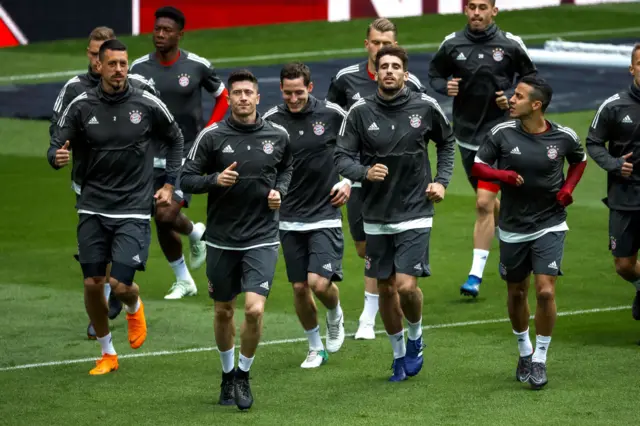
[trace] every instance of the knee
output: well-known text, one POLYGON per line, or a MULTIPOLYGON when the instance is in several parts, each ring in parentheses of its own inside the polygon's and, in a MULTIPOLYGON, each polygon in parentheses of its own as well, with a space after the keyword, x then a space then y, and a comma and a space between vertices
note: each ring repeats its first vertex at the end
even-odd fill
POLYGON ((615 258, 615 265, 616 273, 621 277, 626 280, 631 281, 635 279, 635 264, 636 262, 631 259, 625 258, 615 258))
POLYGON ((89 277, 84 279, 84 285, 85 289, 91 292, 100 292, 102 291, 102 287, 105 283, 105 278, 103 277, 89 277))
POLYGON ((527 298, 527 292, 525 286, 515 285, 511 285, 508 290, 509 299, 513 302, 519 303, 523 303, 527 298))
POLYGON ((165 226, 172 224, 175 220, 179 212, 179 206, 175 203, 172 202, 169 206, 161 206, 156 207, 155 215, 155 219, 156 225, 160 227, 165 226))
POLYGON ((302 297, 306 296, 306 295, 309 290, 309 285, 305 282, 297 282, 292 285, 295 298, 296 297, 302 297))
POLYGON ((322 294, 326 292, 331 284, 331 281, 323 277, 316 275, 311 275, 308 282, 310 287, 315 294, 322 294))
POLYGON ((414 293, 417 289, 417 280, 413 279, 408 279, 404 280, 397 280, 397 291, 401 297, 409 296, 414 293))
POLYGON ((359 257, 364 259, 366 254, 366 243, 364 242, 356 242, 355 245, 357 254, 359 257))
POLYGON ((554 291, 553 286, 543 286, 538 290, 536 298, 537 298, 537 302, 540 304, 550 302, 554 300, 554 291))
POLYGON ((381 297, 389 297, 393 295, 393 294, 397 292, 397 289, 393 282, 394 281, 382 280, 378 280, 378 292, 381 297))
POLYGON ((233 319, 234 311, 232 303, 215 303, 214 314, 215 320, 216 322, 227 323, 233 319))
POLYGON ((245 319, 247 323, 257 324, 261 321, 263 316, 264 310, 264 302, 255 302, 245 306, 245 319))
POLYGON ((479 216, 485 217, 493 215, 495 206, 495 196, 489 195, 482 193, 478 193, 476 201, 476 210, 479 216))
POLYGON ((118 281, 114 279, 110 279, 110 284, 112 288, 112 293, 118 298, 126 297, 127 295, 133 291, 133 286, 127 285, 118 281))

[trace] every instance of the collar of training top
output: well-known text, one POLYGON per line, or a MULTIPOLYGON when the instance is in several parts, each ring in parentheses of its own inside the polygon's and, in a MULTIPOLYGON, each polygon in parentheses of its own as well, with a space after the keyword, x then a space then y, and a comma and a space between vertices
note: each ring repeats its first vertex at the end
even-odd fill
POLYGON ((632 82, 629 89, 629 93, 630 95, 635 101, 640 102, 640 87, 638 87, 635 82, 632 82))
POLYGON ((410 100, 411 96, 411 92, 409 88, 405 85, 392 99, 384 99, 377 90, 374 98, 377 103, 385 107, 393 109, 399 108, 404 106, 410 100))
POLYGON ((226 120, 227 124, 232 128, 238 131, 242 132, 251 133, 260 130, 264 125, 264 121, 261 116, 259 112, 256 111, 256 122, 253 124, 247 124, 241 123, 233 119, 233 117, 231 114, 226 120))
POLYGON ((285 112, 289 114, 293 117, 298 117, 305 116, 308 114, 313 112, 316 108, 318 101, 313 95, 309 95, 307 102, 301 111, 297 112, 293 112, 289 110, 288 106, 285 104, 281 105, 281 107, 285 112))
POLYGON ((471 41, 478 43, 485 42, 494 38, 498 30, 497 24, 493 23, 484 30, 480 31, 471 31, 469 25, 465 25, 464 33, 465 37, 471 41))
POLYGON ((99 83, 101 76, 100 74, 96 73, 95 74, 91 68, 91 65, 88 66, 87 78, 92 82, 97 85, 99 83))
POLYGON ((129 84, 128 79, 124 80, 125 87, 122 91, 115 93, 111 94, 104 92, 102 84, 98 84, 97 91, 99 98, 108 103, 119 103, 124 101, 130 96, 132 89, 131 85, 129 84))

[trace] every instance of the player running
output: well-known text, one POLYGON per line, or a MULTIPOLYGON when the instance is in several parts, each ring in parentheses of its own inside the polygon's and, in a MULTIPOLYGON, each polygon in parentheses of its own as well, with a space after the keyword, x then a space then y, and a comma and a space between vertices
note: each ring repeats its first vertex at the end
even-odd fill
POLYGON ((223 370, 219 403, 223 405, 235 404, 239 409, 249 409, 254 403, 249 381, 249 373, 261 335, 265 302, 272 287, 278 255, 278 210, 289 186, 292 170, 292 162, 288 134, 283 127, 265 120, 255 110, 259 101, 258 82, 255 76, 247 71, 236 71, 230 75, 228 81, 231 116, 223 122, 206 127, 198 136, 188 156, 182 171, 182 183, 185 191, 192 193, 208 193, 207 224, 205 239, 207 246, 207 273, 210 297, 214 300, 215 317, 214 330, 223 370), (235 350, 234 343, 235 329, 234 316, 236 297, 243 292, 245 319, 241 329, 238 369, 235 371, 235 350))
POLYGON ((455 141, 448 121, 437 102, 425 94, 411 92, 405 84, 408 79, 408 57, 404 49, 390 45, 379 51, 376 58, 378 92, 355 103, 351 108, 340 130, 336 152, 338 170, 342 176, 362 183, 364 229, 366 238, 365 274, 378 282, 381 317, 392 345, 394 357, 392 381, 401 381, 418 374, 423 364, 422 312, 423 296, 417 278, 430 276, 429 253, 429 242, 434 210, 433 203, 442 201, 453 170, 455 151, 455 141), (437 175, 432 180, 427 148, 429 140, 434 140, 437 148, 437 175), (403 316, 408 320, 408 341, 404 340, 403 316))
MULTIPOLYGON (((385 18, 378 18, 368 26, 364 45, 368 55, 367 60, 340 70, 332 80, 327 94, 326 100, 337 104, 346 110, 363 97, 374 95, 378 89, 378 85, 375 79, 376 69, 375 62, 378 51, 382 48, 388 46, 397 46, 397 29, 394 23, 385 18)), ((376 279, 364 276, 365 286, 364 308, 359 319, 359 326, 355 335, 355 339, 375 339, 374 329, 376 316, 378 311, 378 289, 376 279)), ((366 236, 363 229, 361 183, 354 181, 347 206, 347 214, 351 236, 354 241, 358 255, 364 259, 366 243, 366 236)), ((405 85, 411 90, 424 93, 426 92, 419 79, 409 72, 405 85)))
MULTIPOLYGON (((73 77, 62 88, 54 104, 49 130, 50 137, 52 136, 60 117, 72 100, 82 93, 99 85, 101 76, 97 69, 99 60, 98 56, 101 45, 106 41, 116 38, 114 31, 107 27, 97 27, 89 34, 89 44, 87 48, 87 56, 89 60, 89 68, 87 72, 73 77)), ((81 156, 78 151, 72 157, 71 175, 72 183, 72 188, 76 194, 76 200, 80 194, 86 164, 82 165, 80 160, 81 156)), ((116 297, 111 295, 111 285, 105 285, 105 296, 108 300, 109 308, 108 318, 112 320, 118 316, 122 309, 122 304, 116 297)), ((141 76, 128 73, 127 78, 132 87, 139 88, 157 96, 157 92, 150 83, 141 76)), ((90 340, 96 340, 95 328, 90 322, 87 328, 87 335, 90 340)), ((83 145, 76 144, 76 150, 81 149, 83 145)), ((109 276, 109 268, 107 268, 107 276, 109 276)))
POLYGON ((500 187, 496 182, 479 180, 470 174, 475 155, 488 130, 507 119, 509 104, 504 92, 512 87, 515 73, 521 77, 536 72, 535 68, 524 44, 520 38, 498 28, 494 21, 498 11, 493 0, 470 0, 464 8, 468 22, 464 30, 450 34, 444 40, 429 66, 430 86, 439 93, 453 97, 453 129, 468 179, 476 193, 476 220, 474 230, 474 244, 472 265, 467 279, 460 289, 462 295, 477 297, 494 235, 500 204, 496 197, 500 187))
MULTIPOLYGON (((202 115, 202 88, 212 94, 216 101, 209 124, 219 121, 225 116, 228 106, 225 99, 227 95, 225 87, 208 60, 179 48, 179 44, 184 34, 185 18, 182 12, 172 7, 162 7, 155 12, 155 25, 152 39, 157 50, 136 60, 132 63, 131 69, 152 81, 160 93, 160 97, 175 117, 182 131, 185 141, 185 157, 191 147, 198 133, 205 125, 202 115)), ((191 222, 181 209, 189 206, 191 196, 181 188, 178 180, 171 205, 165 206, 157 206, 155 212, 158 241, 166 258, 174 272, 176 279, 164 299, 179 299, 197 294, 197 286, 184 261, 182 242, 180 235, 188 236, 190 244, 190 264, 193 269, 197 269, 205 263, 206 248, 202 239, 205 229, 204 224, 191 222)), ((165 178, 165 156, 162 147, 159 143, 154 162, 156 189, 162 186, 165 178)))
POLYGON ((609 247, 614 258, 615 267, 617 274, 636 288, 636 294, 632 306, 632 315, 635 320, 640 320, 640 265, 638 261, 638 251, 640 247, 640 170, 634 167, 640 157, 640 44, 636 44, 632 51, 630 70, 633 80, 628 89, 620 92, 605 100, 596 113, 587 136, 586 145, 589 154, 598 165, 608 173, 607 182, 607 197, 603 200, 609 209, 609 247))
POLYGON ((125 306, 127 313, 129 344, 135 350, 146 341, 147 329, 143 305, 139 295, 139 288, 133 281, 136 271, 145 270, 150 240, 150 213, 153 190, 153 140, 160 140, 168 146, 166 183, 154 194, 159 205, 170 202, 181 163, 183 141, 180 129, 164 104, 156 97, 129 84, 127 77, 128 69, 128 57, 125 44, 117 40, 107 40, 100 46, 98 69, 101 75, 101 83, 95 88, 81 94, 71 101, 60 118, 51 140, 47 156, 52 167, 57 170, 69 163, 70 140, 75 156, 79 156, 85 171, 77 205, 79 220, 77 231, 79 261, 83 270, 85 305, 102 349, 102 357, 91 371, 90 375, 102 375, 118 369, 118 358, 109 333, 106 302, 103 294, 108 263, 112 263, 111 278, 116 281, 111 290, 125 306))
POLYGON ((309 351, 301 368, 317 368, 327 361, 329 353, 337 352, 345 341, 344 316, 340 304, 338 287, 335 283, 343 280, 342 265, 344 245, 343 240, 341 207, 349 198, 351 182, 347 179, 341 181, 334 165, 334 152, 338 131, 346 114, 338 105, 325 101, 320 101, 310 94, 313 89, 310 69, 302 63, 292 63, 284 66, 280 75, 284 104, 272 108, 262 117, 285 127, 291 138, 291 149, 293 157, 293 174, 287 196, 283 201, 280 211, 280 239, 285 259, 288 278, 293 287, 295 309, 309 342, 309 351), (327 331, 326 350, 321 340, 314 294, 327 309, 326 320, 327 331))
POLYGON ((572 193, 586 168, 586 154, 575 131, 544 119, 544 114, 552 98, 552 88, 543 80, 534 76, 526 76, 520 80, 510 101, 510 116, 514 119, 495 126, 489 133, 477 153, 472 173, 480 179, 501 181, 502 196, 499 223, 500 255, 500 273, 508 288, 508 311, 520 354, 516 371, 516 380, 530 383, 533 389, 540 389, 547 384, 546 359, 556 318, 555 287, 557 276, 561 274, 565 235, 568 230, 566 207, 573 202, 572 193), (528 289, 533 271, 537 303, 535 315, 536 346, 534 352, 529 335, 529 318, 528 289), (563 171, 565 160, 570 164, 566 179, 563 171))

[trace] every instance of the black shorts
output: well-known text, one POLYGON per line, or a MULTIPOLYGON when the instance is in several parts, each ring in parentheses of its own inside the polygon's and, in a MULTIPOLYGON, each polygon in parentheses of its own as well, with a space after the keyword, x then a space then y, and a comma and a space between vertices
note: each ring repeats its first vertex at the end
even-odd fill
POLYGON ((355 242, 362 242, 366 241, 366 235, 364 231, 364 224, 362 214, 363 202, 362 198, 363 194, 361 187, 352 187, 351 190, 350 196, 347 202, 347 215, 350 231, 352 238, 355 242))
MULTIPOLYGON (((192 195, 184 193, 180 188, 180 180, 179 176, 174 187, 173 198, 174 200, 183 207, 188 208, 192 195)), ((164 186, 166 182, 166 173, 165 169, 154 168, 154 193, 164 186)))
POLYGON ((365 276, 378 279, 387 279, 396 273, 400 273, 418 277, 430 277, 429 252, 430 228, 410 230, 395 234, 371 235, 366 235, 365 276))
POLYGON ((206 268, 206 273, 209 283, 209 294, 212 299, 219 302, 229 302, 241 293, 251 292, 268 297, 272 286, 279 252, 278 245, 265 246, 244 250, 231 250, 218 248, 207 245, 206 268))
POLYGON ((561 230, 560 232, 550 232, 542 236, 535 240, 517 243, 512 243, 500 241, 500 260, 499 271, 503 280, 514 283, 522 281, 532 273, 536 275, 546 275, 555 276, 562 275, 561 269, 561 265, 563 257, 564 243, 566 232, 561 230))
POLYGON ((479 188, 487 190, 493 192, 497 194, 500 190, 500 183, 497 181, 480 181, 475 177, 472 176, 472 168, 475 162, 477 151, 471 150, 458 145, 460 151, 462 163, 467 176, 467 178, 472 187, 476 190, 479 188))
POLYGON ((640 249, 640 211, 632 211, 610 210, 609 219, 609 247, 614 257, 619 258, 634 257, 640 249))
POLYGON ((280 230, 280 239, 283 251, 288 279, 290 283, 306 282, 308 273, 314 273, 334 282, 343 281, 342 262, 344 248, 342 228, 325 228, 306 231, 288 231, 280 230))
POLYGON ((78 250, 79 261, 82 267, 85 278, 97 276, 105 276, 106 264, 113 262, 115 271, 112 275, 117 279, 126 284, 130 283, 136 270, 141 271, 145 270, 149 252, 151 230, 150 221, 146 219, 122 218, 112 218, 94 214, 79 214, 79 221, 77 230, 78 250), (119 276, 118 271, 123 268, 127 270, 124 276, 119 276))

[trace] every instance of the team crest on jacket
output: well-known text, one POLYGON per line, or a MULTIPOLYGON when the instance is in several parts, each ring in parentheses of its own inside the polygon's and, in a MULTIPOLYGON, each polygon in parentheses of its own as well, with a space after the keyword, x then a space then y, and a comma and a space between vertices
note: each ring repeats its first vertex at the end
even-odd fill
POLYGON ((554 160, 556 159, 558 155, 558 151, 556 146, 552 145, 548 146, 547 147, 547 155, 550 160, 554 160))
POLYGON ((503 60, 504 58, 504 52, 502 48, 498 47, 493 49, 493 59, 497 62, 499 62, 503 60))
POLYGON ((180 74, 179 77, 178 82, 181 87, 186 87, 189 85, 190 81, 190 76, 187 74, 180 74))
POLYGON ((422 118, 420 115, 416 114, 409 116, 411 128, 412 127, 415 128, 419 128, 422 123, 421 118, 422 118))
POLYGON ((138 124, 141 122, 142 118, 141 114, 139 111, 135 110, 129 113, 130 117, 130 121, 134 124, 138 124))
POLYGON ((272 142, 268 140, 262 142, 263 147, 263 151, 267 154, 272 154, 274 150, 274 147, 272 142))
POLYGON ((313 125, 313 131, 315 135, 320 136, 325 133, 325 124, 321 122, 315 122, 313 125))

